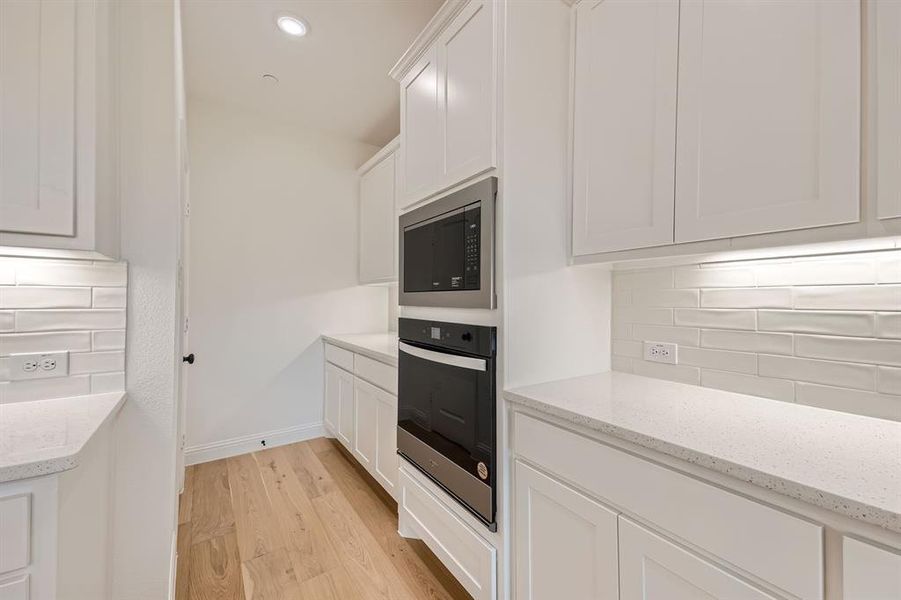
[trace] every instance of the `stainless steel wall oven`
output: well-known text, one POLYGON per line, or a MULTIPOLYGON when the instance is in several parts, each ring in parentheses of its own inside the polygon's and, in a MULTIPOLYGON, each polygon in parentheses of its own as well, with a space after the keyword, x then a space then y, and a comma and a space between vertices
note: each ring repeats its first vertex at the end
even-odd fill
POLYGON ((402 318, 399 322, 398 425, 397 437, 399 453, 451 495, 488 527, 495 531, 496 491, 496 328, 402 318))

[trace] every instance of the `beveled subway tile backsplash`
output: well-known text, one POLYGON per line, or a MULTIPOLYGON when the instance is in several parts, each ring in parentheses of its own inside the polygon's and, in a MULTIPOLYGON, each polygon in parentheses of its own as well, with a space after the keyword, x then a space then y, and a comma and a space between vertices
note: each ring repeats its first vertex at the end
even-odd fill
POLYGON ((0 258, 0 403, 44 399, 123 390, 125 383, 124 375, 127 280, 127 265, 123 263, 53 260, 29 258, 0 258), (8 357, 13 354, 53 352, 69 351, 69 371, 68 376, 10 381, 8 357))
POLYGON ((613 369, 870 416, 901 420, 901 260, 901 251, 894 250, 838 256, 752 261, 614 271, 613 282, 613 369), (680 344, 677 366, 643 361, 643 341, 672 342, 680 344))

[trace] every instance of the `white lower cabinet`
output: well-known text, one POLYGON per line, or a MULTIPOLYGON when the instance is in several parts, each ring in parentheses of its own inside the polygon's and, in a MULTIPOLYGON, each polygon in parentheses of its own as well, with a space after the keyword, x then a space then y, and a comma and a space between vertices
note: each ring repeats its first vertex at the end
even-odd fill
MULTIPOLYGON (((399 533, 404 537, 421 539, 475 600, 495 600, 497 591, 496 562, 496 550, 475 529, 448 506, 454 502, 441 491, 432 492, 412 473, 400 467, 398 500, 399 520, 399 533)), ((532 595, 533 600, 538 600, 544 597, 532 595)), ((564 595, 557 595, 561 600, 568 597, 564 595)), ((516 596, 524 599, 528 596, 516 596)))
POLYGON ((0 600, 29 600, 29 576, 27 575, 18 576, 8 581, 0 581, 0 600))
POLYGON ((619 517, 619 556, 621 600, 762 600, 776 598, 757 589, 713 563, 702 558, 625 518, 619 517))
POLYGON ((377 433, 376 420, 378 409, 377 388, 358 378, 354 382, 354 419, 355 423, 353 449, 353 454, 361 464, 370 472, 374 470, 377 445, 377 433))
POLYGON ((340 441, 354 457, 392 497, 396 497, 398 463, 397 450, 397 371, 395 367, 326 343, 325 352, 325 379, 323 421, 326 431, 340 441), (344 369, 347 365, 354 373, 344 369))
POLYGON ((549 598, 616 600, 619 596, 617 564, 617 514, 584 495, 517 460, 515 470, 514 544, 516 557, 515 570, 515 597, 520 598, 538 599, 549 598))
POLYGON ((901 600, 901 553, 892 552, 855 539, 846 537, 843 541, 843 588, 844 600, 901 600))

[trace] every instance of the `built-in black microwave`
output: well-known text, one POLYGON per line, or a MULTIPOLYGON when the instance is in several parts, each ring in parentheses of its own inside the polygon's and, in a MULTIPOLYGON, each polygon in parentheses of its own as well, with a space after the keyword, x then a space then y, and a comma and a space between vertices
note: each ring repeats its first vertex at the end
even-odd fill
POLYGON ((399 221, 399 270, 400 276, 399 305, 418 306, 473 308, 496 308, 496 299, 494 285, 494 231, 497 178, 490 177, 402 215, 399 221))

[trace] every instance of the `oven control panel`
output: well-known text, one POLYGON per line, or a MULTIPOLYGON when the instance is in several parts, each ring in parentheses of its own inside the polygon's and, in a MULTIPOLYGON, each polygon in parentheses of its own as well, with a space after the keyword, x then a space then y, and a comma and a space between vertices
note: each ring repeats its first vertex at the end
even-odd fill
POLYGON ((492 327, 402 318, 399 321, 399 328, 398 335, 401 340, 460 351, 475 355, 489 357, 493 356, 496 348, 496 328, 492 327))

